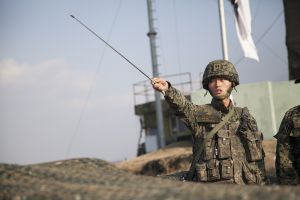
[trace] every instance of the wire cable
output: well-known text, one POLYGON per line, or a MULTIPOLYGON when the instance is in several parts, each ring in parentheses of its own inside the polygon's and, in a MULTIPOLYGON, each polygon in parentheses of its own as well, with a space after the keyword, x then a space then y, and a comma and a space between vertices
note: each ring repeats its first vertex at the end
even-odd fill
POLYGON ((260 0, 255 11, 255 13, 252 19, 252 24, 255 24, 256 19, 260 9, 261 8, 262 0, 260 0))
POLYGON ((176 42, 177 56, 179 71, 180 74, 182 70, 181 69, 181 61, 179 40, 178 25, 177 12, 176 8, 176 4, 175 0, 173 0, 173 11, 174 15, 175 29, 176 42))
MULTIPOLYGON (((88 92, 86 97, 82 108, 79 117, 79 119, 77 123, 73 134, 72 135, 70 142, 69 142, 66 154, 66 159, 68 157, 75 139, 78 134, 79 128, 85 112, 86 110, 87 105, 90 99, 91 93, 96 81, 98 72, 99 72, 102 65, 102 63, 107 47, 108 46, 104 46, 104 48, 100 57, 99 64, 98 64, 90 85, 88 89, 88 92)), ((121 6, 122 0, 119 0, 119 1, 113 21, 108 34, 108 41, 110 40, 113 30, 114 27, 118 17, 121 6)))
MULTIPOLYGON (((255 41, 255 45, 258 45, 261 41, 273 27, 283 14, 283 10, 280 10, 282 11, 278 14, 270 25, 258 39, 259 40, 255 41)), ((242 61, 245 57, 243 56, 241 57, 235 62, 234 61, 234 65, 236 65, 242 61)))

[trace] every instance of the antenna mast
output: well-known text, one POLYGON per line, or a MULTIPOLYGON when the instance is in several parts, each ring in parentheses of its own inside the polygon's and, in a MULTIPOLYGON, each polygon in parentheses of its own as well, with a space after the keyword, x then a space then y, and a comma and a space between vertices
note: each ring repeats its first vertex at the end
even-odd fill
MULTIPOLYGON (((158 77, 159 75, 157 58, 156 45, 156 41, 155 39, 157 34, 154 28, 153 10, 152 5, 152 0, 147 0, 148 16, 149 26, 149 30, 148 34, 147 34, 150 40, 151 53, 152 65, 153 77, 158 77)), ((163 121, 163 117, 161 101, 161 97, 159 92, 155 91, 155 96, 156 116, 158 134, 158 138, 157 144, 158 142, 158 147, 161 148, 165 146, 164 128, 163 121)))

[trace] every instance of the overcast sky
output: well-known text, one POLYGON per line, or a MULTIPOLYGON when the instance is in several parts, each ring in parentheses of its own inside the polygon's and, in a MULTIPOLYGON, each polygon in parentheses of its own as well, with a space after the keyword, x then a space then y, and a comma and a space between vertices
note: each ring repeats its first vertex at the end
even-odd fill
MULTIPOLYGON (((94 157, 110 161, 129 159, 135 157, 140 127, 138 117, 134 115, 133 84, 146 78, 114 52, 106 47, 103 43, 68 15, 73 14, 127 57, 147 74, 152 77, 149 40, 147 36, 148 29, 147 7, 146 0, 54 0, 50 1, 42 0, 0 0, 0 155, 0 162, 25 164, 79 157, 94 157)), ((156 0, 154 5, 156 21, 159 69, 162 76, 176 73, 191 72, 193 81, 199 81, 199 76, 209 61, 222 58, 218 9, 217 0, 156 0)), ((270 81, 284 81, 288 79, 284 18, 282 0, 250 0, 253 23, 253 37, 256 42, 260 62, 244 58, 235 32, 233 11, 229 2, 225 0, 225 9, 230 60, 235 64, 240 76, 241 84, 248 83, 270 81)))

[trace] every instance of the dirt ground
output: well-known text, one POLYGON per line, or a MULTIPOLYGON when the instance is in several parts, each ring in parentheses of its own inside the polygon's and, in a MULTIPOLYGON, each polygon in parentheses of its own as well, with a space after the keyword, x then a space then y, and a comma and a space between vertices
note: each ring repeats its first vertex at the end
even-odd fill
MULTIPOLYGON (((152 176, 159 175, 163 175, 173 173, 179 171, 185 171, 189 169, 190 164, 192 157, 192 147, 190 142, 185 141, 172 144, 162 149, 152 152, 143 155, 130 160, 120 162, 116 164, 117 168, 123 169, 127 171, 133 172, 135 174, 148 175, 152 176)), ((263 147, 266 155, 265 160, 266 169, 267 175, 272 183, 276 182, 275 175, 275 160, 276 140, 263 140, 263 147)))

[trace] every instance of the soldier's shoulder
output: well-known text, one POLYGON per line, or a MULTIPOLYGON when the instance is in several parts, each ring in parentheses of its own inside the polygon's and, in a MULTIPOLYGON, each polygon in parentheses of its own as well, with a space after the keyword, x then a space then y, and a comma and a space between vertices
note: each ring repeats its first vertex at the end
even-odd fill
POLYGON ((201 113, 206 114, 213 113, 217 112, 215 108, 210 104, 205 104, 201 105, 195 105, 194 109, 198 112, 201 113))
POLYGON ((290 108, 288 111, 287 110, 283 118, 278 132, 274 137, 278 139, 279 140, 285 140, 288 136, 292 136, 296 135, 294 134, 299 135, 293 132, 300 132, 300 105, 290 108))
POLYGON ((196 105, 195 110, 196 108, 196 119, 198 122, 209 123, 219 123, 221 120, 221 113, 214 108, 211 104, 206 104, 202 105, 196 105))
POLYGON ((288 116, 292 117, 296 116, 300 116, 300 105, 297 105, 297 106, 290 108, 287 112, 286 110, 285 116, 287 116, 288 118, 288 116))
POLYGON ((282 123, 285 123, 293 120, 294 119, 298 119, 296 118, 300 119, 300 105, 293 107, 286 111, 286 112, 282 120, 282 123))
POLYGON ((234 109, 238 112, 240 113, 245 109, 249 110, 248 109, 247 107, 241 107, 235 106, 234 109))
POLYGON ((253 116, 251 115, 249 110, 248 107, 234 107, 234 108, 239 115, 243 115, 245 117, 249 117, 253 118, 253 116))

